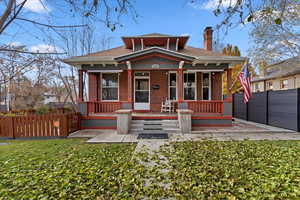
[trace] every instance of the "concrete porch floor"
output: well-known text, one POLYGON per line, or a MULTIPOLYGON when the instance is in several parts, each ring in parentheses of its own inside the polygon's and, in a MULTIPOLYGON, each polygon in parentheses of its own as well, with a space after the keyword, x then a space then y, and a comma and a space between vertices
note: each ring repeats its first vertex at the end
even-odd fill
MULTIPOLYGON (((198 130, 194 130, 191 134, 187 134, 169 133, 169 138, 167 141, 171 142, 176 141, 187 141, 210 140, 224 141, 239 140, 300 140, 300 133, 288 130, 251 122, 240 120, 236 120, 233 127, 222 127, 218 128, 214 127, 201 128, 198 130)), ((146 141, 144 140, 138 140, 136 134, 118 135, 115 130, 83 130, 72 133, 68 138, 88 138, 87 143, 136 143, 140 141, 146 141)), ((153 139, 151 141, 162 141, 153 139)))
MULTIPOLYGON (((169 113, 165 112, 134 112, 133 111, 132 116, 137 117, 143 117, 147 116, 152 117, 177 117, 178 115, 178 114, 173 112, 169 113)), ((193 113, 192 117, 193 116, 220 116, 223 114, 217 113, 193 113)), ((88 115, 90 116, 117 116, 117 114, 113 112, 111 113, 92 113, 88 115)))

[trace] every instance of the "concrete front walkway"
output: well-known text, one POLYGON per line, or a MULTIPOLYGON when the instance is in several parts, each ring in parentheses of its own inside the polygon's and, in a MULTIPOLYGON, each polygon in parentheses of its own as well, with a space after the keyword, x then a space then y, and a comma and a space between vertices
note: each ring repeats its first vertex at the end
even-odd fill
MULTIPOLYGON (((224 141, 235 140, 300 140, 300 133, 280 128, 259 124, 253 122, 249 122, 241 120, 236 120, 233 127, 229 127, 213 128, 209 127, 196 130, 194 130, 189 134, 169 133, 169 137, 168 142, 179 141, 187 141, 210 140, 224 141)), ((132 134, 122 135, 117 134, 115 130, 82 130, 71 134, 68 138, 90 138, 86 143, 135 143, 143 141, 146 142, 147 140, 138 140, 136 134, 132 134)), ((148 140, 152 143, 159 143, 164 140, 153 139, 154 140, 148 140)))

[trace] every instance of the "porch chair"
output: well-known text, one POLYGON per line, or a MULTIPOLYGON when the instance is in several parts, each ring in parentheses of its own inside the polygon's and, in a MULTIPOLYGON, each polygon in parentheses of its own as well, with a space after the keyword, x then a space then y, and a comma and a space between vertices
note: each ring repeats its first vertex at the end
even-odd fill
POLYGON ((167 99, 166 100, 162 102, 161 107, 161 112, 172 112, 173 110, 173 106, 171 101, 167 99))

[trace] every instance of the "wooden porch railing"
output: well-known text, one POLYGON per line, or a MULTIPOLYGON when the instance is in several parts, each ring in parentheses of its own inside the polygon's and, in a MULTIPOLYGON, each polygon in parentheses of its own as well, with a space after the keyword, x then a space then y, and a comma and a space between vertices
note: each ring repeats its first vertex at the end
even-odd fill
POLYGON ((196 113, 223 113, 223 101, 191 101, 186 103, 188 103, 188 109, 192 110, 196 113))
POLYGON ((121 106, 122 102, 87 102, 87 109, 88 113, 106 113, 115 112, 117 110, 121 109, 121 106))

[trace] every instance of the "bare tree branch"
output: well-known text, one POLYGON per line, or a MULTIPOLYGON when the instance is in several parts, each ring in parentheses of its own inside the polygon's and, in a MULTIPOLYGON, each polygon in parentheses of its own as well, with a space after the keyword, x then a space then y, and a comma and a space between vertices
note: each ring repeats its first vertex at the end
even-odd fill
POLYGON ((26 21, 37 25, 48 27, 51 28, 74 28, 85 27, 89 26, 87 24, 77 25, 53 25, 41 23, 28 19, 17 17, 15 18, 18 20, 26 21))

